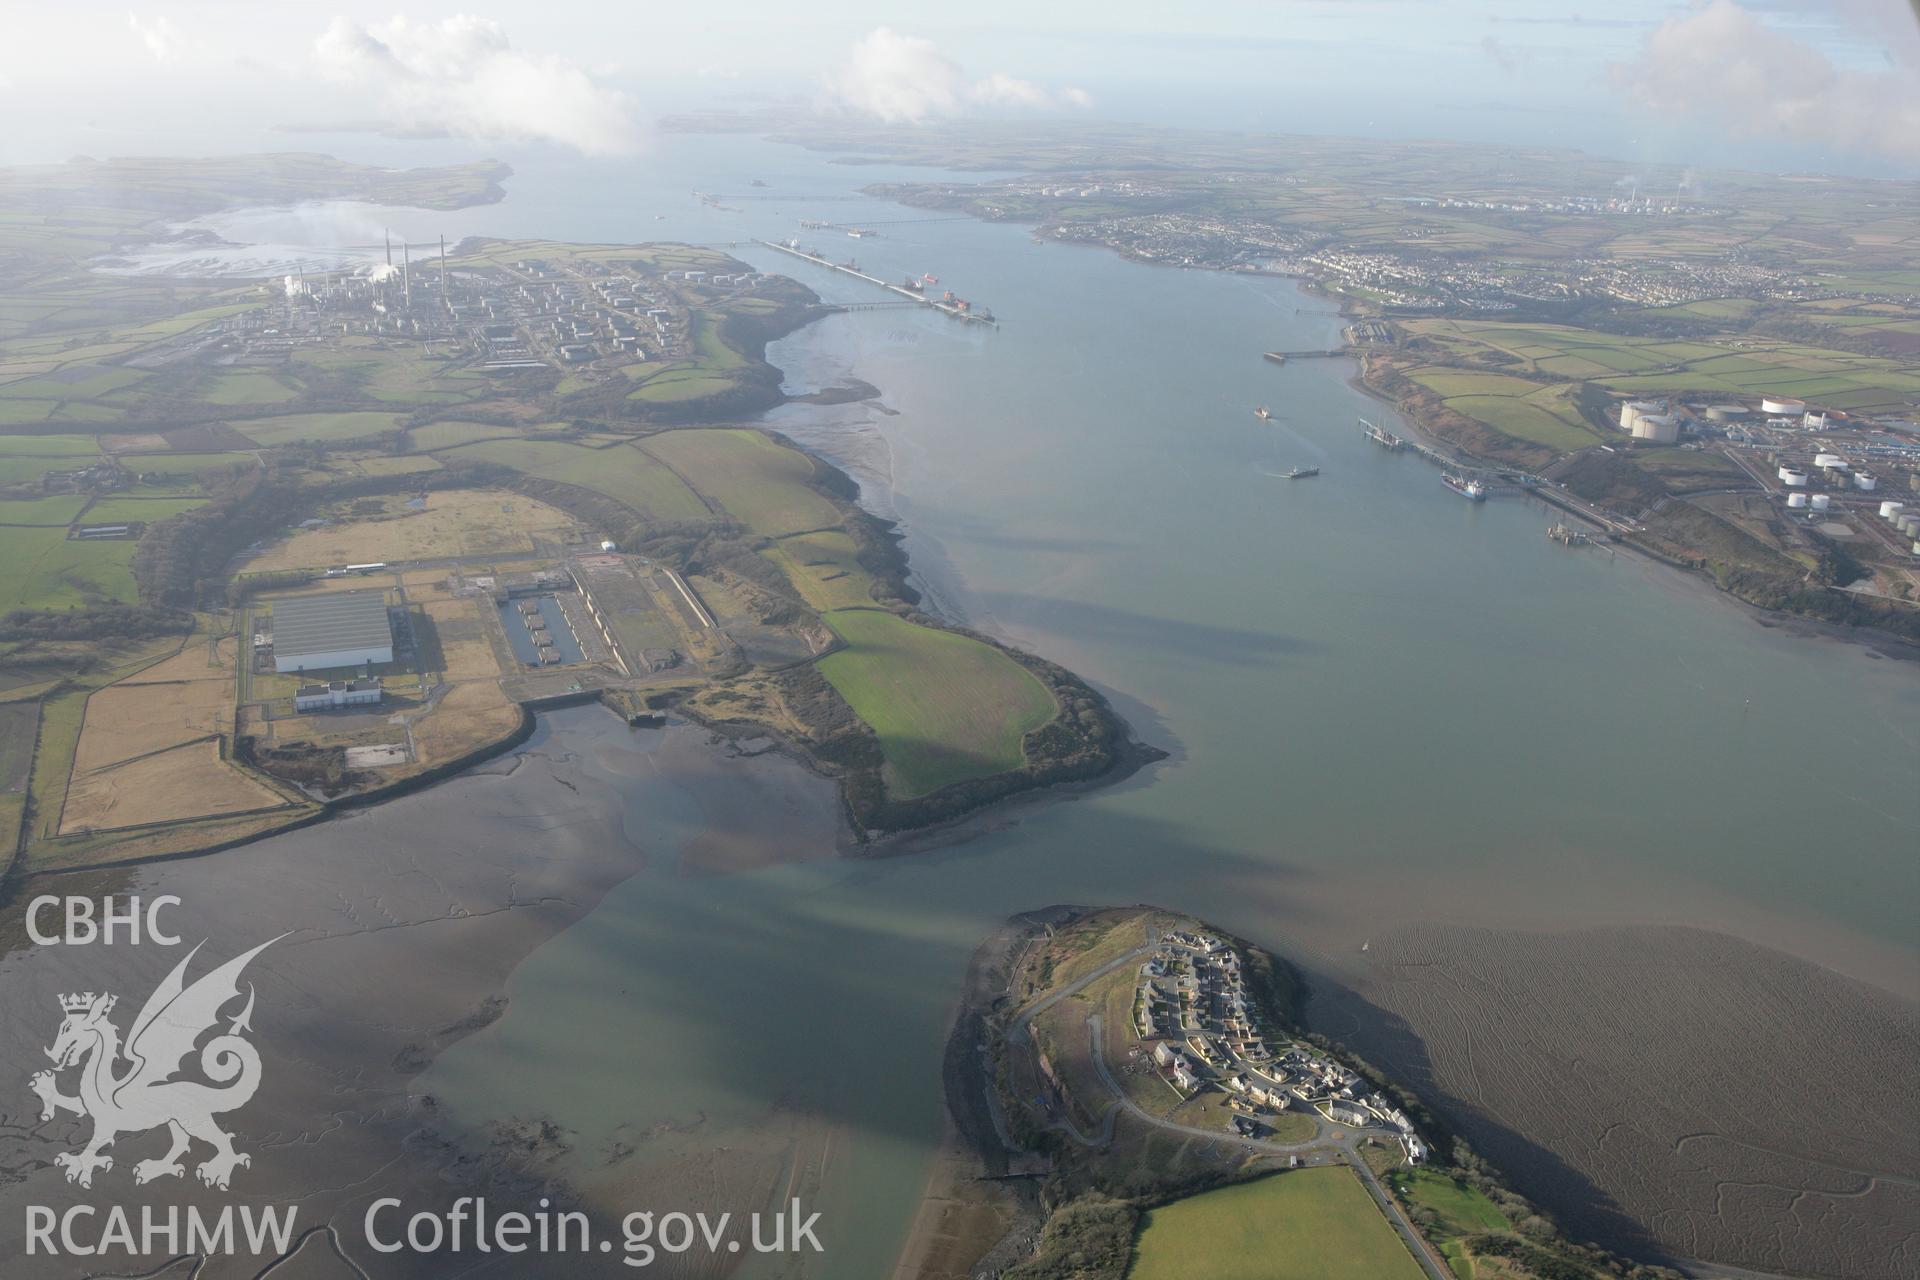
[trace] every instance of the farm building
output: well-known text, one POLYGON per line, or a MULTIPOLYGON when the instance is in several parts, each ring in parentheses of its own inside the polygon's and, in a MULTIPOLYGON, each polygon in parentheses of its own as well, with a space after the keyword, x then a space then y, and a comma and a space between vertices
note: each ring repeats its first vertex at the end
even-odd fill
POLYGON ((393 661, 393 640, 384 591, 354 591, 274 600, 272 609, 275 670, 281 673, 332 669, 393 661))

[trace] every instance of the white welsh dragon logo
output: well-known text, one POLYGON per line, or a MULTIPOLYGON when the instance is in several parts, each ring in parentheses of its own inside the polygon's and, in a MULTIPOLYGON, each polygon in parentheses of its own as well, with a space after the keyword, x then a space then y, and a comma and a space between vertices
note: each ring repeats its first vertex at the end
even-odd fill
POLYGON ((65 1016, 53 1046, 45 1051, 56 1067, 33 1074, 29 1085, 42 1101, 42 1121, 63 1110, 92 1118, 95 1127, 84 1149, 55 1156, 68 1181, 90 1188, 95 1171, 111 1170, 114 1161, 103 1152, 120 1136, 167 1125, 173 1145, 163 1158, 141 1160, 133 1167, 136 1184, 185 1173, 181 1160, 195 1138, 214 1147, 214 1155, 196 1168, 197 1177, 208 1186, 226 1189, 235 1168, 250 1165, 250 1156, 234 1150, 232 1136, 215 1124, 213 1116, 237 1110, 252 1098, 261 1080, 260 1055, 241 1033, 248 1031, 255 998, 249 983, 246 1004, 224 1034, 216 1034, 199 1050, 199 1069, 213 1084, 174 1078, 203 1035, 216 1027, 222 1007, 239 996, 238 978, 245 966, 277 937, 239 956, 187 986, 183 976, 198 946, 158 985, 131 1026, 123 1048, 119 1031, 108 1018, 118 998, 108 993, 65 995, 59 1000, 65 1016), (61 1094, 56 1074, 78 1065, 81 1069, 78 1096, 61 1094))

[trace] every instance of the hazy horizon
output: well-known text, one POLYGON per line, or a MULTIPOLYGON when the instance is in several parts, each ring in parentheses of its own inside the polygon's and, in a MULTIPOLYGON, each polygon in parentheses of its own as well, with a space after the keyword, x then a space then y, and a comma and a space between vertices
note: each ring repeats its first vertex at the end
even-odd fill
POLYGON ((47 163, 74 157, 313 149, 327 141, 401 164, 546 146, 643 164, 660 116, 677 111, 782 107, 895 123, 1012 118, 1106 121, 1199 128, 1566 147, 1634 163, 1831 172, 1900 180, 1920 176, 1920 24, 1903 0, 1717 0, 1695 5, 1629 0, 1594 18, 1571 6, 1496 0, 1470 14, 1407 0, 1213 5, 1173 26, 1149 6, 1062 3, 1041 11, 991 0, 954 15, 835 0, 795 13, 724 1, 692 12, 610 10, 579 0, 533 6, 505 0, 467 12, 456 6, 208 6, 83 4, 11 17, 9 47, 0 53, 0 108, 33 125, 0 139, 0 163, 47 163))

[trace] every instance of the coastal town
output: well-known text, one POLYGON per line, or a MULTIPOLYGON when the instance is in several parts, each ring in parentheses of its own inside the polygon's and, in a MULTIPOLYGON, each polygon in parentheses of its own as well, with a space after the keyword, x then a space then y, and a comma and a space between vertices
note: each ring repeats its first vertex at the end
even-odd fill
POLYGON ((1218 936, 1175 929, 1163 934, 1158 948, 1139 966, 1133 1031, 1161 1077, 1183 1100, 1214 1088, 1228 1092, 1234 1130, 1243 1137, 1258 1138, 1270 1131, 1269 1119, 1290 1110, 1309 1111, 1332 1123, 1358 1128, 1381 1126, 1394 1131, 1409 1163, 1420 1163, 1430 1154, 1411 1119, 1350 1068, 1295 1041, 1271 1046, 1265 1020, 1247 989, 1238 951, 1218 936))

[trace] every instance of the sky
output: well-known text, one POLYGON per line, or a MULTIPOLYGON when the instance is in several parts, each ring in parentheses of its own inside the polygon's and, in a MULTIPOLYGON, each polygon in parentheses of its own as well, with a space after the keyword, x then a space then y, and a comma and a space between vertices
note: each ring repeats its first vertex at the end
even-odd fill
POLYGON ((0 0, 0 163, 55 162, 74 155, 189 154, 298 148, 302 130, 348 126, 469 141, 478 155, 500 147, 553 146, 592 156, 642 157, 663 112, 776 104, 915 126, 932 121, 1020 116, 1249 130, 1571 146, 1629 161, 1920 178, 1920 23, 1910 0, 1232 0, 1174 5, 1123 0, 971 0, 964 5, 853 0, 661 2, 657 0, 466 0, 462 3, 99 2, 0 0))

